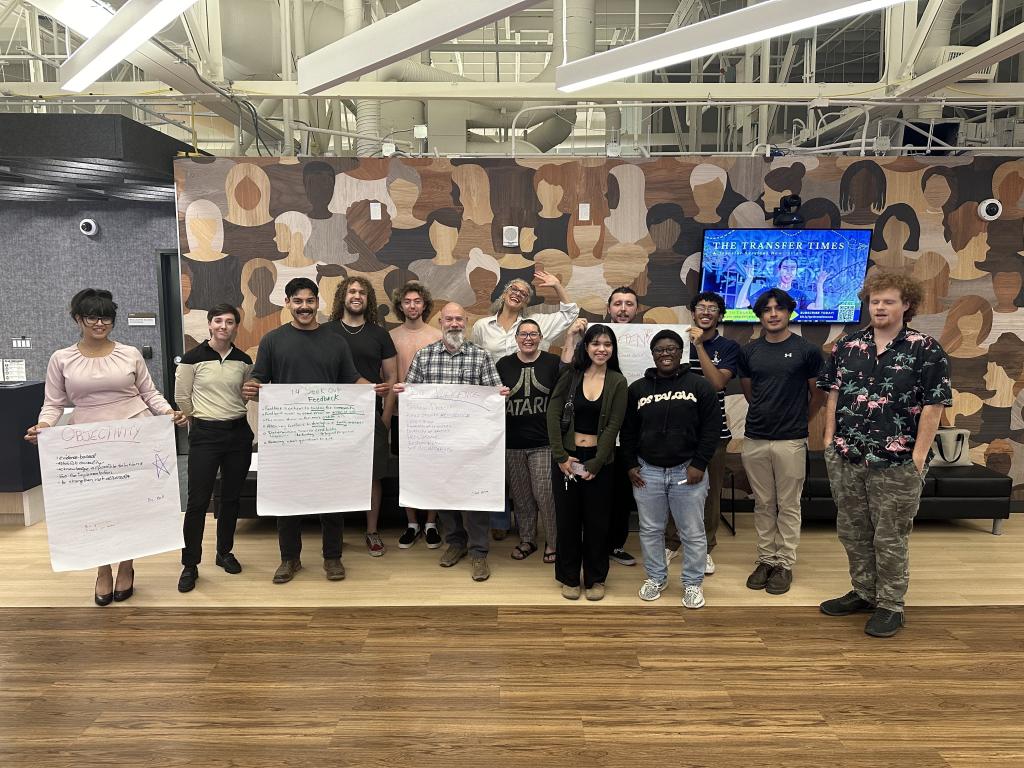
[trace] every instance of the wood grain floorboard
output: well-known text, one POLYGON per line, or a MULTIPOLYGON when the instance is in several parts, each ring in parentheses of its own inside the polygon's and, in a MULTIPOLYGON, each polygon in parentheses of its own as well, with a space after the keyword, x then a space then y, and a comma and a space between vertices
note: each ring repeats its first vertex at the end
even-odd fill
POLYGON ((37 768, 95 766, 281 766, 490 768, 552 766, 603 768, 662 763, 697 768, 956 768, 1024 766, 1024 615, 1022 607, 916 607, 899 637, 882 641, 863 636, 863 616, 829 619, 803 607, 729 608, 685 613, 668 604, 652 607, 433 607, 284 609, 196 609, 120 606, 118 610, 0 608, 0 765, 37 768))

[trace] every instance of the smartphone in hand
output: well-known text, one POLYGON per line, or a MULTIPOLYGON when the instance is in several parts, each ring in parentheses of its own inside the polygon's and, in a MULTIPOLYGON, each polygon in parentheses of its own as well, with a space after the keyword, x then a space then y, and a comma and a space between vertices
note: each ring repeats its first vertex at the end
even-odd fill
POLYGON ((570 465, 570 469, 573 474, 580 476, 584 475, 587 471, 583 463, 579 462, 572 462, 570 465))

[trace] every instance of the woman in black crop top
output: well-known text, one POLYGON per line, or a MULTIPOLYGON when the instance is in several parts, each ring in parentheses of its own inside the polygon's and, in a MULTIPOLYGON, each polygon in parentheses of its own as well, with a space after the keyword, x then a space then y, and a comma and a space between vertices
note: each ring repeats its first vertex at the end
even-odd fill
POLYGON ((575 352, 571 366, 562 373, 549 402, 547 421, 553 459, 553 488, 555 500, 558 549, 555 563, 556 579, 563 584, 562 595, 568 599, 579 599, 581 591, 580 571, 588 600, 600 600, 604 595, 609 562, 607 545, 611 494, 611 469, 616 439, 625 414, 627 383, 620 371, 614 333, 604 324, 590 326, 575 352))

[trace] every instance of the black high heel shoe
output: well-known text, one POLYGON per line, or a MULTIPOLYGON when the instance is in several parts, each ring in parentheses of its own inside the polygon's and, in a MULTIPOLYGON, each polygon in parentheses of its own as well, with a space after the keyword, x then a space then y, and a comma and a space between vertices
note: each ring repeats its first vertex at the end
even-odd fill
POLYGON ((131 574, 132 582, 126 590, 115 590, 112 594, 113 601, 122 602, 128 600, 133 595, 134 589, 134 569, 132 568, 131 574))
MULTIPOLYGON (((114 592, 103 595, 96 593, 94 588, 94 600, 97 606, 101 606, 101 607, 109 605, 114 600, 114 592)), ((97 585, 98 587, 99 577, 97 577, 97 585)))

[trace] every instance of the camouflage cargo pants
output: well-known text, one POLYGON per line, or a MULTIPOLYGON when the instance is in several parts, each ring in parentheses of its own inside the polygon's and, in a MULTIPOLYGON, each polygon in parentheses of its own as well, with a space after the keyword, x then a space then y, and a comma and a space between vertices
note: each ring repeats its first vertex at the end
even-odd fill
POLYGON ((830 446, 825 452, 825 460, 833 496, 838 509, 837 524, 838 536, 847 553, 853 588, 861 597, 889 610, 902 612, 909 581, 909 538, 918 509, 923 480, 912 461, 899 466, 882 469, 867 468, 861 464, 853 464, 841 458, 830 446))

